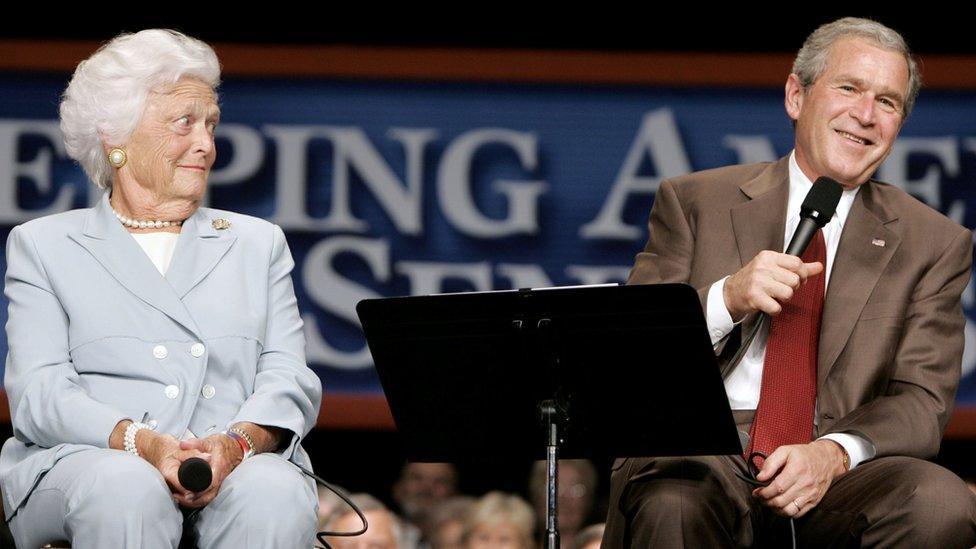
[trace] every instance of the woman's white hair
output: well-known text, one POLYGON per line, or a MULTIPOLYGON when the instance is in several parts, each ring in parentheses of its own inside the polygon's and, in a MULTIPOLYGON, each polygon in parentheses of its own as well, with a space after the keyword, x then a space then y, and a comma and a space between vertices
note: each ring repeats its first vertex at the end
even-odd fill
POLYGON ((104 152, 103 142, 113 146, 124 144, 141 120, 149 94, 161 86, 177 83, 183 77, 196 77, 215 89, 220 83, 220 64, 212 48, 203 42, 173 30, 151 29, 136 33, 119 35, 78 65, 63 95, 60 107, 60 124, 68 155, 79 163, 92 181, 102 189, 111 187, 113 171, 104 152))
POLYGON ((463 522, 463 538, 466 546, 475 530, 480 526, 496 527, 501 524, 508 524, 515 528, 521 537, 521 546, 525 549, 533 547, 532 537, 535 526, 535 514, 530 505, 518 496, 498 491, 492 491, 481 497, 468 511, 463 522))

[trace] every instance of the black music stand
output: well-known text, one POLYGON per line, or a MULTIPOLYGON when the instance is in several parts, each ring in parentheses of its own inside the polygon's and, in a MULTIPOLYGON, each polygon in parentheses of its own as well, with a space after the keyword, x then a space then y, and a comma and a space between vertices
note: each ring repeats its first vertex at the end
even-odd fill
POLYGON ((356 308, 407 457, 412 461, 488 462, 504 460, 548 459, 547 548, 559 547, 556 525, 556 461, 558 457, 601 459, 618 457, 739 454, 742 450, 696 291, 683 284, 621 286, 591 286, 374 299, 361 301, 356 308))

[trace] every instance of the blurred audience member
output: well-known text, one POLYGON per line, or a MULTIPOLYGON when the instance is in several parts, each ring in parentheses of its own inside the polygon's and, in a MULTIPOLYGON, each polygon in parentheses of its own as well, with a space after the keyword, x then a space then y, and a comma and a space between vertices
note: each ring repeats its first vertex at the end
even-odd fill
POLYGON ((318 508, 318 522, 317 531, 321 531, 325 529, 328 521, 332 518, 333 514, 339 509, 348 509, 344 502, 334 493, 323 486, 317 484, 318 508))
MULTIPOLYGON (((584 459, 574 459, 570 460, 558 460, 558 525, 561 545, 568 547, 572 545, 577 534, 587 522, 593 505, 597 487, 597 472, 592 463, 584 459)), ((546 526, 546 461, 537 461, 533 467, 529 482, 529 491, 536 513, 538 534, 544 534, 546 526)))
POLYGON ((518 496, 497 492, 490 492, 481 498, 474 504, 465 517, 463 539, 465 549, 533 549, 533 532, 535 521, 534 514, 530 505, 518 496))
MULTIPOLYGON (((403 468, 399 477, 392 488, 392 497, 398 506, 403 518, 420 528, 424 528, 427 521, 427 513, 436 505, 447 498, 457 494, 457 471, 454 465, 449 463, 406 463, 403 468)), ((430 532, 422 531, 423 538, 429 538, 430 532)))
POLYGON ((475 498, 468 496, 454 496, 444 500, 429 511, 425 529, 428 533, 427 541, 431 549, 463 549, 463 538, 464 518, 475 503, 475 498))
POLYGON ((584 529, 577 534, 570 549, 600 549, 605 525, 601 522, 600 524, 592 525, 584 529))
MULTIPOLYGON (((348 537, 328 536, 327 540, 334 549, 412 549, 417 545, 404 542, 402 529, 399 519, 378 500, 370 495, 362 493, 352 495, 350 498, 366 517, 369 527, 363 535, 348 537)), ((334 532, 353 532, 362 529, 362 521, 356 513, 343 503, 337 506, 326 524, 326 530, 334 532)))

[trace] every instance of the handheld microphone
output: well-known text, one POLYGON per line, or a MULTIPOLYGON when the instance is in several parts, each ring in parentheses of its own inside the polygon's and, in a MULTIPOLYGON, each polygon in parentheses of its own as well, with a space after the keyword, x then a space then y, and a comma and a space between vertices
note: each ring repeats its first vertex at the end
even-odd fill
POLYGON ((834 215, 844 188, 836 181, 828 177, 819 177, 815 182, 803 201, 800 210, 800 222, 791 239, 785 253, 796 256, 802 256, 817 230, 824 227, 834 215))
POLYGON ((206 490, 210 485, 212 481, 212 470, 209 463, 203 459, 198 457, 192 457, 182 462, 178 471, 178 480, 183 487, 193 492, 200 492, 206 490))
MULTIPOLYGON (((800 221, 784 253, 800 257, 804 253, 817 231, 825 226, 833 216, 844 188, 836 181, 828 177, 822 176, 817 179, 804 199, 800 209, 800 221)), ((769 315, 764 312, 760 312, 757 320, 750 331, 741 341, 739 349, 722 369, 722 376, 724 380, 739 363, 747 351, 756 335, 768 320, 769 315)))

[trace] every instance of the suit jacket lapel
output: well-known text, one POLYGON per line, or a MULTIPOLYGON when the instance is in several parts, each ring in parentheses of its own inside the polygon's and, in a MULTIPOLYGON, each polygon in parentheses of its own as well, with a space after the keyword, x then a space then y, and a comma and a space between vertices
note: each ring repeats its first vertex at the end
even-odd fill
POLYGON ((202 231, 199 221, 206 216, 200 209, 184 224, 167 278, 163 278, 140 246, 116 219, 108 201, 109 194, 105 193, 100 202, 91 210, 81 231, 70 233, 69 237, 83 247, 123 286, 140 299, 168 316, 199 338, 204 337, 181 299, 189 290, 211 271, 233 241, 233 237, 221 238, 209 233, 214 232, 208 222, 202 231), (199 241, 209 238, 223 242, 214 247, 202 246, 203 251, 197 251, 199 241))
MULTIPOLYGON (((744 266, 763 250, 783 251, 784 246, 785 220, 789 194, 789 155, 772 164, 755 178, 741 185, 740 190, 746 201, 731 209, 732 226, 740 258, 739 268, 744 266)), ((742 324, 742 334, 748 333, 758 318, 758 314, 750 314, 742 324)))
POLYGON ((237 239, 231 230, 215 230, 208 211, 200 208, 184 223, 170 267, 167 272, 166 278, 181 300, 189 291, 203 280, 216 266, 237 239))
POLYGON ((822 385, 827 376, 847 342, 866 303, 881 275, 900 244, 900 237, 886 226, 898 219, 888 208, 876 201, 873 191, 874 182, 869 182, 860 187, 845 224, 828 283, 823 312, 823 318, 818 353, 818 385, 822 385))
POLYGON ((789 157, 785 157, 765 170, 758 176, 740 186, 740 190, 748 200, 731 209, 732 225, 740 257, 740 267, 747 263, 761 251, 766 250, 782 251, 784 247, 785 218, 789 192, 789 157))

